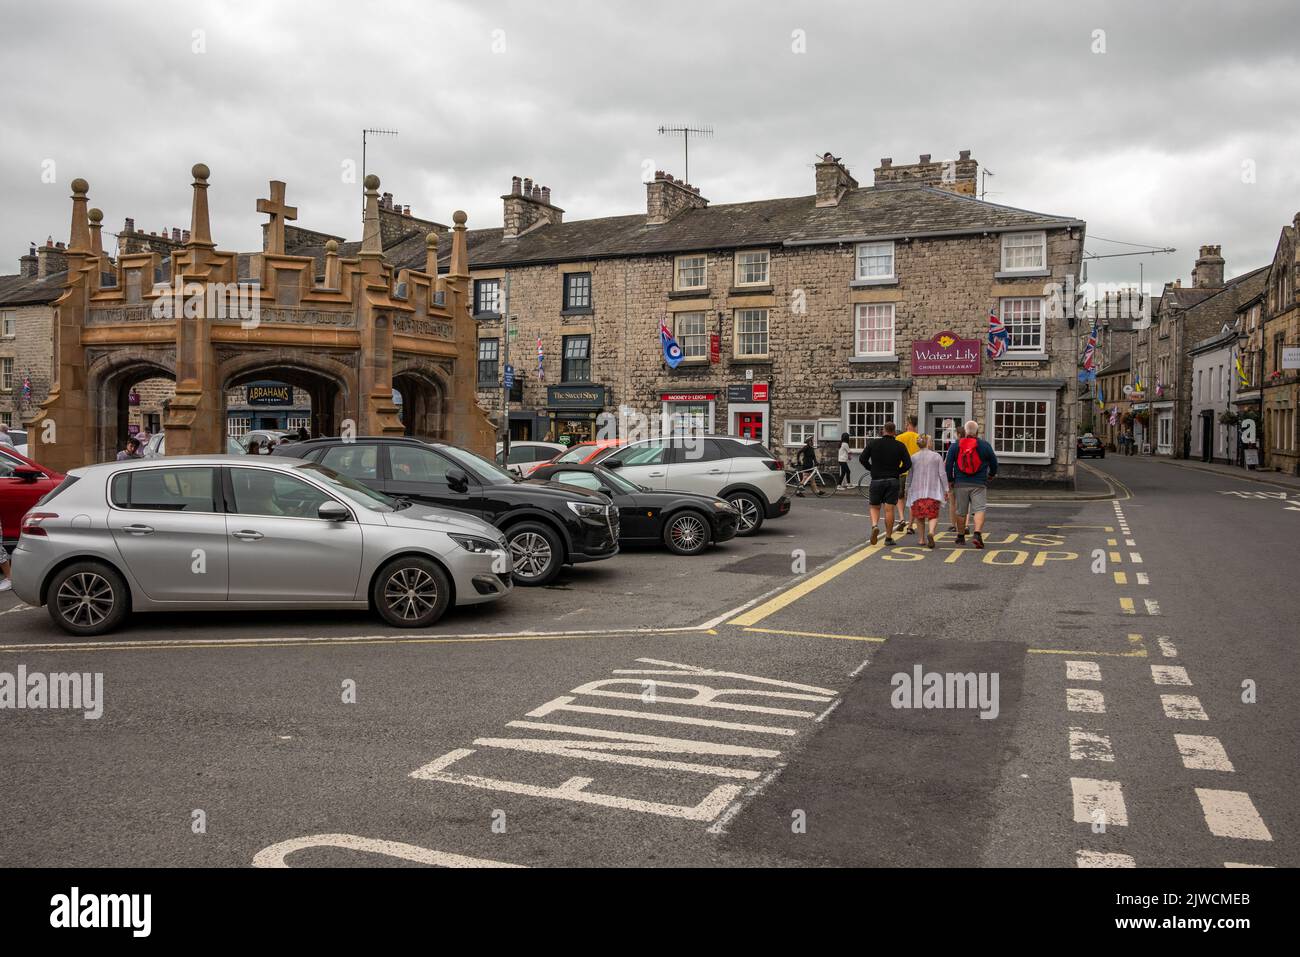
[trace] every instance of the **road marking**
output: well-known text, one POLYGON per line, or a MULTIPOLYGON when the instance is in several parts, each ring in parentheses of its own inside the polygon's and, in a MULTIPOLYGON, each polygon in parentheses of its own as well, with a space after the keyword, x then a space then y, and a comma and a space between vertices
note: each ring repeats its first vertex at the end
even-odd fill
POLYGON ((346 834, 319 834, 290 839, 274 844, 258 852, 253 858, 252 866, 260 868, 289 868, 286 857, 294 852, 309 848, 328 847, 383 855, 438 867, 457 868, 519 868, 524 866, 509 863, 442 852, 401 842, 382 840, 346 834))
POLYGON ((1114 575, 1114 580, 1117 585, 1127 585, 1127 574, 1121 571, 1117 571, 1113 573, 1114 575))
POLYGON ((1151 599, 1144 599, 1144 603, 1148 614, 1153 616, 1157 616, 1161 615, 1160 605, 1159 605, 1158 601, 1151 599))
POLYGON ((1133 551, 1135 552, 1130 552, 1130 562, 1136 564, 1140 564, 1144 562, 1139 552, 1133 551))
POLYGON ((1101 714, 1106 712, 1103 692, 1093 689, 1075 689, 1071 688, 1066 690, 1067 709, 1072 712, 1091 713, 1101 714))
POLYGON ((1099 529, 1108 532, 1114 532, 1113 526, 1105 525, 1089 525, 1067 524, 1065 525, 1048 525, 1047 528, 1060 529, 1090 529, 1095 530, 1099 529))
POLYGON ((527 713, 527 717, 545 717, 556 711, 571 711, 584 714, 605 715, 616 717, 637 718, 654 722, 668 723, 781 736, 793 736, 798 733, 796 729, 774 726, 751 724, 685 716, 667 715, 632 710, 572 704, 577 699, 572 696, 560 696, 527 713))
POLYGON ((1132 547, 1136 545, 1135 539, 1131 538, 1125 538, 1125 546, 1132 547))
POLYGON ((1119 551, 1111 551, 1109 554, 1109 559, 1112 564, 1121 564, 1122 560, 1119 551))
POLYGON ((1158 685, 1176 685, 1191 686, 1192 683, 1184 667, 1175 665, 1151 665, 1152 681, 1158 685))
POLYGON ((1107 853, 1080 849, 1077 853, 1076 862, 1078 868, 1132 868, 1137 867, 1134 858, 1128 855, 1120 853, 1107 853))
POLYGON ((1226 868, 1253 868, 1272 869, 1272 865, 1265 865, 1230 862, 1225 862, 1223 866, 1226 868))
POLYGON ((1138 585, 1149 585, 1150 582, 1148 573, 1142 572, 1136 572, 1136 580, 1138 585))
POLYGON ((761 621, 829 582, 884 548, 884 542, 873 546, 869 545, 862 548, 813 576, 804 580, 764 603, 730 620, 730 624, 741 626, 757 625, 761 621))
POLYGON ((866 659, 860 664, 848 675, 851 677, 855 677, 859 674, 869 665, 870 659, 866 659))
POLYGON ((752 627, 746 627, 742 630, 749 632, 784 635, 802 637, 812 637, 871 642, 885 642, 885 637, 850 635, 828 633, 808 632, 752 627))
POLYGON ((1108 538, 1106 545, 1112 547, 1118 545, 1117 539, 1113 538, 1108 538))
POLYGON ((1071 726, 1069 730, 1069 744, 1070 756, 1072 760, 1089 760, 1107 762, 1115 762, 1110 739, 1106 735, 1071 726))
POLYGON ((1208 828, 1216 836, 1251 840, 1272 841, 1272 836, 1254 806, 1247 792, 1196 788, 1208 828))
POLYGON ((1222 744, 1216 737, 1195 735, 1175 734, 1174 737, 1185 768, 1197 770, 1210 770, 1231 772, 1235 770, 1222 744))
POLYGON ((1167 658, 1173 658, 1177 657, 1177 649, 1171 639, 1166 636, 1161 636, 1157 638, 1157 642, 1160 648, 1162 655, 1167 658))
POLYGON ((36 607, 23 604, 19 604, 0 612, 0 615, 4 615, 27 610, 31 610, 36 607))
POLYGON ((1162 694, 1160 698, 1165 716, 1169 718, 1187 720, 1209 720, 1198 698, 1192 695, 1162 694))
POLYGON ((1067 680, 1076 681, 1080 680, 1087 681, 1102 681, 1100 667, 1096 662, 1082 661, 1065 661, 1067 680))
POLYGON ((843 699, 836 699, 820 714, 816 716, 815 721, 818 723, 822 722, 826 718, 838 707, 842 700, 843 699))
POLYGON ((1115 652, 1067 649, 1050 649, 1028 648, 1025 653, 1032 654, 1044 654, 1098 657, 1118 657, 1122 658, 1137 657, 1147 657, 1144 647, 1128 652, 1115 652))
POLYGON ((1073 796, 1074 819, 1075 823, 1127 826, 1128 822, 1121 782, 1073 777, 1070 780, 1073 796))
POLYGON ((1032 507, 1027 503, 987 503, 985 508, 1011 508, 1022 509, 1032 507))
POLYGON ((1131 615, 1135 614, 1134 599, 1127 597, 1121 597, 1119 601, 1123 614, 1131 615))

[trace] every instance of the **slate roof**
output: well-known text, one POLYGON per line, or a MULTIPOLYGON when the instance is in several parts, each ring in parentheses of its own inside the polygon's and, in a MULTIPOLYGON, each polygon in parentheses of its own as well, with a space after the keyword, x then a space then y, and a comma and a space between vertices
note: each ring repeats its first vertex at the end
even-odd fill
POLYGON ((49 304, 62 295, 66 272, 58 272, 42 278, 26 277, 20 274, 0 276, 0 305, 9 306, 49 304))
POLYGON ((1105 376, 1129 371, 1131 367, 1131 358, 1130 354, 1126 353, 1114 359, 1098 372, 1098 376, 1105 376))
POLYGON ((1184 315, 1185 319, 1211 323, 1217 326, 1233 323, 1236 318, 1235 314, 1239 304, 1254 297, 1264 288, 1270 266, 1264 266, 1228 280, 1224 287, 1218 290, 1199 290, 1211 293, 1188 309, 1184 315))
MULTIPOLYGON (((512 240, 505 239, 501 227, 466 231, 469 259, 473 268, 650 255, 789 244, 811 244, 1022 229, 1083 227, 1081 220, 998 205, 919 184, 892 184, 848 190, 837 207, 816 207, 814 195, 717 205, 683 211, 667 223, 649 226, 645 212, 539 226, 512 240)), ((398 268, 423 268, 426 257, 423 232, 403 238, 383 250, 388 261, 398 268)), ((324 245, 308 245, 289 250, 294 255, 312 256, 323 270, 324 245)), ((444 272, 450 260, 450 239, 444 238, 439 246, 440 264, 444 272)), ((360 243, 340 243, 340 257, 356 256, 360 243)))

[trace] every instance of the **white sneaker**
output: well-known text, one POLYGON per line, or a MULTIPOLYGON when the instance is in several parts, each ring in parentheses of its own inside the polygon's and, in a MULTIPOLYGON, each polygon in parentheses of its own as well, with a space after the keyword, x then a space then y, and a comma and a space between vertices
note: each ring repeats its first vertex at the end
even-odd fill
POLYGON ((5 579, 0 582, 0 592, 10 591, 12 588, 12 583, 10 579, 5 579))

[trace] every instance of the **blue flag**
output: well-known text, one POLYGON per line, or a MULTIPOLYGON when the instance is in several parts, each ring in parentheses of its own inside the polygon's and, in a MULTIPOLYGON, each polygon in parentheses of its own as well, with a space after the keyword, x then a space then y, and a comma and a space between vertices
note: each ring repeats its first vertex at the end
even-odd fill
POLYGON ((683 352, 680 346, 673 337, 665 322, 661 322, 660 335, 664 362, 673 370, 681 363, 683 356, 683 352))

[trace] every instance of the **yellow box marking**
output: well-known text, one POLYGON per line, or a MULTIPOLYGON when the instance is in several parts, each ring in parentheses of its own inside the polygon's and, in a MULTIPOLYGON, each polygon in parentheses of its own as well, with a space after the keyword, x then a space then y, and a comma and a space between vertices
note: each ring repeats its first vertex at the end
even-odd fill
POLYGON ((1121 608, 1124 614, 1132 615, 1136 613, 1133 598, 1121 597, 1119 600, 1121 608))
POLYGON ((842 559, 826 569, 731 620, 727 623, 743 627, 755 625, 776 612, 784 608, 854 567, 885 547, 883 541, 874 546, 866 546, 842 559))
POLYGON ((1127 573, 1120 571, 1113 572, 1116 585, 1127 585, 1127 573))

